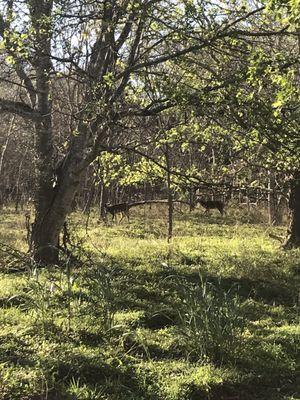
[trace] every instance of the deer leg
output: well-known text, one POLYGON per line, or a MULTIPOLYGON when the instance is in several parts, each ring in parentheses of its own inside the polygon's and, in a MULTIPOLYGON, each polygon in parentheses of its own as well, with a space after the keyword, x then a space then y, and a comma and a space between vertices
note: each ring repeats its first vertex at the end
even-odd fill
POLYGON ((120 224, 121 222, 124 218, 125 215, 123 211, 121 214, 121 218, 119 222, 120 224))

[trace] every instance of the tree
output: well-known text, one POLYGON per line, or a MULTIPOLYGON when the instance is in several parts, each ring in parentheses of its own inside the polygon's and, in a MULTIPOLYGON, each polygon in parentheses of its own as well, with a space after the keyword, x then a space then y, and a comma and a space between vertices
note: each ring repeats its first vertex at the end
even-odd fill
POLYGON ((0 81, 10 84, 19 95, 19 99, 15 100, 9 95, 0 99, 0 111, 21 116, 31 122, 35 132, 34 148, 36 152, 37 188, 35 198, 35 220, 32 233, 33 250, 35 259, 45 264, 58 262, 59 236, 84 172, 91 162, 116 139, 122 134, 122 121, 129 123, 132 116, 152 116, 175 105, 177 100, 158 91, 149 95, 147 88, 149 77, 161 80, 170 73, 170 63, 183 58, 190 54, 199 55, 213 47, 221 47, 226 38, 243 36, 248 28, 245 22, 248 18, 263 11, 263 7, 255 8, 223 4, 202 6, 199 2, 159 0, 74 1, 68 0, 11 0, 0 2, 0 17, 1 57, 4 63, 0 81), (57 156, 55 145, 57 127, 54 114, 60 111, 55 106, 55 83, 60 79, 77 91, 76 99, 69 116, 72 122, 64 154, 57 156))
POLYGON ((210 131, 218 131, 229 138, 233 146, 232 149, 238 152, 254 170, 256 165, 265 169, 266 173, 271 170, 280 174, 284 173, 291 176, 291 196, 290 207, 291 221, 288 231, 287 247, 299 246, 300 238, 299 206, 300 202, 298 186, 299 178, 299 72, 299 32, 296 24, 292 23, 296 18, 296 13, 290 18, 275 19, 274 15, 269 15, 269 26, 274 28, 273 32, 256 31, 255 27, 260 23, 256 17, 251 21, 252 31, 248 31, 248 37, 243 40, 230 37, 216 54, 211 52, 205 59, 181 60, 181 68, 189 69, 189 81, 181 80, 181 89, 177 90, 182 102, 192 106, 199 118, 209 121, 210 131), (198 64, 201 74, 195 70, 198 64))

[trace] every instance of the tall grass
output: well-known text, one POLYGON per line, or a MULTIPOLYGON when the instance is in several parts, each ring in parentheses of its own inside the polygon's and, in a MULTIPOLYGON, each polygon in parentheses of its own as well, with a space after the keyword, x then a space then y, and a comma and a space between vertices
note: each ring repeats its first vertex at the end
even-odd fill
POLYGON ((200 274, 198 283, 193 285, 180 281, 179 292, 182 302, 182 307, 178 310, 179 320, 179 332, 183 339, 185 349, 189 358, 203 362, 213 362, 218 364, 223 363, 225 359, 233 359, 241 344, 241 335, 245 327, 245 320, 243 316, 243 307, 242 303, 234 292, 236 288, 232 288, 226 291, 222 288, 221 284, 213 284, 204 279, 200 274))

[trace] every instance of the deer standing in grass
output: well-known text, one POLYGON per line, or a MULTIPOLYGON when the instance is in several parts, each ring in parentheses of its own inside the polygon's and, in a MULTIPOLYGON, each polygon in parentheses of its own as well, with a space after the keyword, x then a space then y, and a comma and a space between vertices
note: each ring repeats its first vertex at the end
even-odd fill
POLYGON ((217 200, 204 200, 200 198, 198 198, 197 201, 201 206, 205 208, 205 213, 210 213, 208 212, 212 209, 218 209, 221 215, 224 215, 224 209, 225 205, 224 202, 217 200))
POLYGON ((106 204, 104 207, 105 213, 108 214, 108 213, 112 215, 112 220, 114 221, 117 214, 122 214, 121 218, 119 222, 121 222, 126 215, 127 218, 129 222, 129 209, 136 206, 145 204, 148 202, 146 201, 138 201, 140 202, 129 203, 123 202, 125 203, 120 203, 113 205, 106 204))
POLYGON ((118 203, 120 204, 111 205, 107 204, 104 206, 105 212, 107 215, 108 213, 112 215, 112 220, 114 221, 117 214, 121 214, 121 216, 120 223, 126 215, 127 218, 129 222, 129 209, 130 207, 128 203, 118 203))

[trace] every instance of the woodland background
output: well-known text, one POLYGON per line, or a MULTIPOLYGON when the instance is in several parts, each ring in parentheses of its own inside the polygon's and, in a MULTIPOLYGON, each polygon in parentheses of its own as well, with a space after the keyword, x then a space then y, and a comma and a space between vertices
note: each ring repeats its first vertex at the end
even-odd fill
POLYGON ((0 0, 0 322, 0 400, 68 399, 89 400, 183 400, 214 399, 295 400, 300 398, 299 365, 300 344, 299 339, 300 150, 299 123, 299 0, 242 1, 168 0, 0 0), (226 213, 222 216, 214 207, 206 214, 200 202, 223 202, 226 213), (114 219, 108 212, 110 206, 119 211, 114 219), (120 218, 129 208, 130 218, 120 218))

